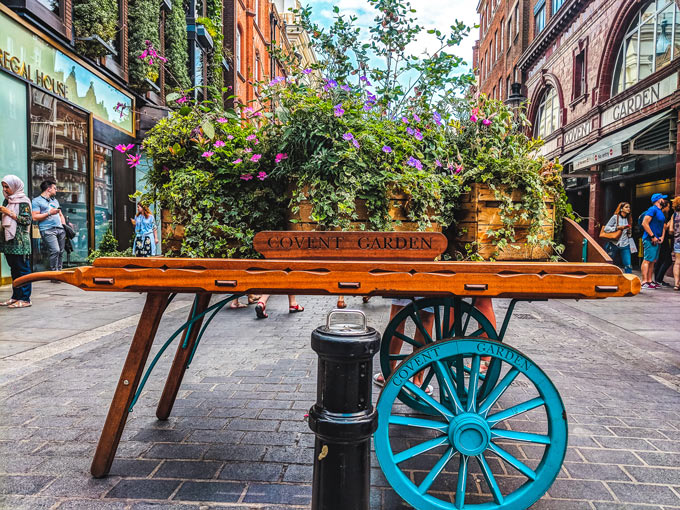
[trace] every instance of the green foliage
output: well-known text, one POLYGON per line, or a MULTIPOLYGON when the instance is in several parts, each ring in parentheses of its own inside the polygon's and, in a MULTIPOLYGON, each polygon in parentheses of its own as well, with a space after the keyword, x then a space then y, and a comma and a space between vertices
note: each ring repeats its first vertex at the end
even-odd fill
MULTIPOLYGON (((118 2, 114 0, 74 0, 73 8, 74 12, 73 21, 76 38, 98 35, 103 41, 112 45, 118 31, 118 2)), ((108 52, 103 46, 89 41, 75 43, 79 52, 88 57, 96 57, 105 56, 108 52)))
POLYGON ((102 257, 128 257, 132 256, 132 249, 131 247, 123 251, 118 251, 118 242, 112 232, 111 228, 109 227, 100 241, 99 247, 88 254, 88 262, 91 263, 97 258, 102 257))
POLYGON ((128 47, 128 59, 129 73, 131 86, 140 91, 149 90, 149 85, 145 83, 145 79, 155 82, 158 78, 160 62, 158 61, 152 66, 148 65, 139 57, 146 48, 146 40, 150 41, 156 49, 160 47, 159 19, 160 19, 160 2, 156 0, 130 0, 128 7, 129 38, 128 47))
POLYGON ((208 84, 211 88, 208 91, 210 99, 220 105, 222 104, 222 98, 221 89, 223 85, 222 64, 222 59, 224 55, 223 33, 221 29, 222 25, 222 4, 220 0, 207 0, 207 18, 198 18, 197 22, 204 25, 213 40, 213 48, 208 55, 208 84))
POLYGON ((172 0, 172 11, 166 15, 165 38, 165 57, 169 60, 166 64, 166 81, 168 86, 182 89, 186 89, 191 86, 191 82, 188 69, 188 42, 187 35, 186 18, 183 5, 183 0, 172 0))
MULTIPOLYGON (((447 130, 448 143, 455 152, 461 171, 462 183, 467 186, 473 183, 486 183, 493 192, 499 204, 502 226, 488 231, 499 251, 515 240, 515 224, 519 221, 528 222, 528 243, 537 247, 550 248, 558 255, 565 249, 559 242, 562 220, 565 216, 574 217, 567 200, 561 177, 562 166, 537 155, 543 141, 528 138, 524 130, 529 124, 522 110, 514 111, 500 101, 488 99, 483 96, 478 99, 452 99, 449 104, 454 119, 447 130), (546 199, 554 200, 556 209, 555 228, 557 234, 554 239, 547 240, 539 238, 544 224, 549 222, 549 211, 546 205, 546 199), (521 191, 521 202, 512 201, 512 191, 521 191)), ((475 258, 475 246, 469 246, 464 256, 475 258)))

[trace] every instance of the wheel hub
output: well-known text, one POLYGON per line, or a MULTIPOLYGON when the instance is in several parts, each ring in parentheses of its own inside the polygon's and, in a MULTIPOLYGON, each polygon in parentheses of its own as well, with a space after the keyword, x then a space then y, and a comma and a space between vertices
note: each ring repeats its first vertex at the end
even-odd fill
POLYGON ((474 413, 462 413, 454 418, 451 422, 449 426, 448 436, 451 443, 462 455, 475 456, 480 454, 487 449, 491 436, 490 428, 485 420, 480 416, 474 413))

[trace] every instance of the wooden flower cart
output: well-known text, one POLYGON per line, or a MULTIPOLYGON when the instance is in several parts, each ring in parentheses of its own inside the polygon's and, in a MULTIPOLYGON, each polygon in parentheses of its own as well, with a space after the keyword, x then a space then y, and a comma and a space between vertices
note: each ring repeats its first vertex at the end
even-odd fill
POLYGON ((565 220, 566 262, 437 262, 432 260, 446 249, 446 239, 439 233, 393 232, 273 232, 257 234, 255 247, 268 258, 262 260, 149 258, 100 258, 91 266, 60 272, 38 273, 16 280, 15 285, 54 278, 88 291, 147 292, 147 299, 117 385, 91 468, 95 478, 108 474, 128 415, 159 356, 143 372, 160 321, 170 300, 177 292, 196 295, 189 318, 164 345, 161 354, 175 338, 181 338, 157 410, 158 419, 168 418, 185 372, 199 345, 200 339, 217 312, 231 300, 247 293, 405 297, 424 296, 403 309, 387 327, 381 349, 381 364, 387 381, 377 404, 378 424, 374 437, 376 454, 387 480, 404 499, 417 509, 471 508, 498 509, 525 509, 546 493, 559 472, 567 447, 566 413, 558 391, 543 371, 526 355, 502 342, 514 304, 519 300, 584 299, 631 296, 639 293, 640 281, 610 263, 606 254, 575 223, 565 220), (465 488, 471 467, 477 462, 491 495, 489 501, 479 505, 465 501, 465 488), (499 329, 475 306, 475 299, 512 298, 508 312, 499 329), (422 479, 412 479, 404 472, 409 463, 435 451, 432 464, 422 479), (524 444, 536 448, 538 460, 532 465, 517 458, 509 444, 524 444), (456 495, 453 503, 434 490, 438 480, 452 476, 456 495), (499 483, 492 467, 500 464, 517 475, 514 487, 499 483), (389 346, 396 338, 415 347, 412 354, 395 353, 389 346), (422 439, 407 448, 396 437, 405 430, 422 439), (426 312, 434 316, 432 330, 423 326, 426 312), (500 405, 505 393, 514 395, 511 405, 500 405), (514 422, 511 428, 503 425, 519 417, 532 417, 514 422), (211 297, 226 294, 225 298, 211 304, 211 297), (431 382, 435 390, 431 395, 426 389, 431 382), (413 383, 420 372, 423 376, 419 384, 413 383))

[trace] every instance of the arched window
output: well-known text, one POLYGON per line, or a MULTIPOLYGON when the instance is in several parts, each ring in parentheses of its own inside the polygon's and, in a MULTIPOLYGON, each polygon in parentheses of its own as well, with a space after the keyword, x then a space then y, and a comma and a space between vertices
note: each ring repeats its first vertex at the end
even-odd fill
POLYGON ((617 55, 612 82, 612 96, 616 95, 669 64, 674 59, 680 56, 680 11, 674 0, 654 0, 637 13, 629 26, 617 55))
POLYGON ((559 113, 560 109, 559 99, 557 91, 554 87, 549 87, 544 93, 538 107, 534 127, 534 136, 542 138, 546 137, 560 127, 560 117, 559 113))

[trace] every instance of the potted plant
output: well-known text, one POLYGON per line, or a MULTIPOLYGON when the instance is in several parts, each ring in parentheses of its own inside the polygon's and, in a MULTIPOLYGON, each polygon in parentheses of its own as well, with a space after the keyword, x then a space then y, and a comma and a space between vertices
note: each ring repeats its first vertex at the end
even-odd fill
POLYGON ((75 0, 73 6, 74 14, 73 18, 76 46, 80 53, 91 58, 117 54, 112 42, 116 37, 118 30, 118 4, 116 0, 75 0))

